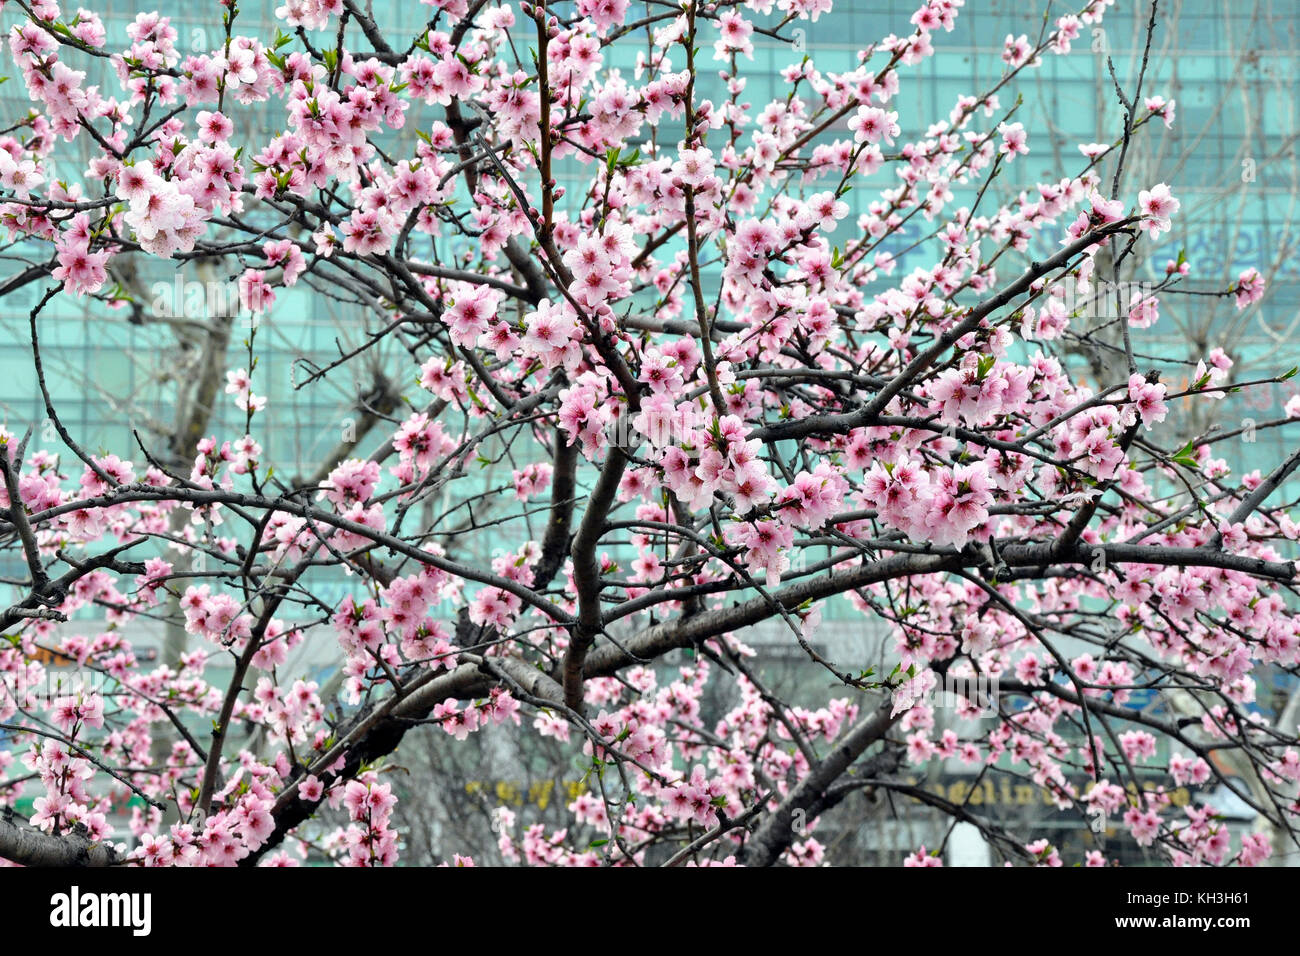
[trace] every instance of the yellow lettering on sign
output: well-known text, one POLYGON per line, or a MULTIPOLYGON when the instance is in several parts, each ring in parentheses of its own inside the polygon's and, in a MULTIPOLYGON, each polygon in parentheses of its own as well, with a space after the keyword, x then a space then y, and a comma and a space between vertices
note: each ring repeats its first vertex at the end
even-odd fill
POLYGON ((522 806, 525 801, 545 810, 553 800, 566 797, 570 802, 590 789, 584 781, 558 781, 548 779, 526 783, 519 781, 500 780, 494 781, 468 781, 465 786, 465 793, 472 795, 494 794, 499 803, 522 806))
POLYGON ((551 793, 554 787, 554 781, 550 780, 534 782, 530 787, 528 797, 529 801, 537 806, 544 811, 550 802, 551 793))
POLYGON ((588 791, 587 785, 582 780, 565 782, 565 786, 569 802, 575 800, 580 795, 588 791))

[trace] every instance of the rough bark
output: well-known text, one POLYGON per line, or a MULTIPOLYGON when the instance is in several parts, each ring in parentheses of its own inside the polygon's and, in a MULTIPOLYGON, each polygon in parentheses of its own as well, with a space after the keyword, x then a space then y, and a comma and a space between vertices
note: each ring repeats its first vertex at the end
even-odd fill
POLYGON ((0 857, 23 866, 36 867, 105 867, 119 864, 123 861, 111 844, 91 842, 81 831, 61 836, 56 836, 15 822, 7 815, 0 815, 0 857))

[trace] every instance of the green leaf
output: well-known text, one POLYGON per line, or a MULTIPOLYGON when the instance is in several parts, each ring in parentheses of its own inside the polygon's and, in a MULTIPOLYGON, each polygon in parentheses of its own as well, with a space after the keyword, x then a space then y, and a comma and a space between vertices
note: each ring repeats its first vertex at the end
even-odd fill
POLYGON ((1194 449, 1193 442, 1189 440, 1189 442, 1172 457, 1172 461, 1194 471, 1199 470, 1199 464, 1194 456, 1194 449))

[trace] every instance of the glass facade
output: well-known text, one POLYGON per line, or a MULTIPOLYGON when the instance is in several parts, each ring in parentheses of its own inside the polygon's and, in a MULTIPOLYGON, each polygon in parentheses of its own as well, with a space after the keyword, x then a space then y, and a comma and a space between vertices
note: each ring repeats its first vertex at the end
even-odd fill
MULTIPOLYGON (((1268 377, 1300 363, 1299 259, 1288 252, 1299 237, 1292 227, 1300 194, 1293 142, 1298 95, 1296 45, 1285 5, 1259 0, 1212 13, 1193 3, 1162 12, 1151 47, 1142 93, 1176 100, 1173 128, 1154 123, 1134 135, 1121 195, 1131 206, 1139 189, 1167 180, 1183 203, 1173 229, 1140 266, 1134 280, 1158 281, 1165 262, 1184 250, 1195 269, 1184 289, 1225 289, 1243 268, 1256 267, 1270 280, 1270 293, 1260 305, 1239 314, 1227 298, 1162 295, 1162 320, 1134 336, 1138 354, 1190 363, 1221 346, 1238 362, 1239 380, 1268 377)), ((202 335, 184 321, 132 323, 132 312, 60 295, 43 312, 39 327, 48 383, 61 419, 87 449, 134 452, 133 427, 152 448, 176 425, 178 384, 190 381, 209 362, 202 335)), ((392 379, 410 404, 426 401, 406 352, 390 340, 306 388, 307 372, 364 343, 377 318, 307 279, 293 290, 278 290, 276 305, 256 329, 254 391, 270 398, 253 427, 278 475, 306 476, 358 418, 357 401, 377 371, 392 379)), ((1143 55, 1147 7, 1123 3, 1108 11, 1100 29, 1085 26, 1068 56, 1051 55, 1000 92, 1002 112, 1024 97, 1014 118, 1030 131, 1030 153, 1005 166, 980 209, 1084 167, 1076 142, 1113 142, 1123 120, 1106 61, 1130 90, 1143 55)), ((1039 36, 1043 16, 1023 3, 995 0, 963 6, 952 33, 935 33, 936 53, 915 67, 900 66, 901 88, 893 103, 906 141, 948 114, 960 95, 981 95, 1003 77, 1002 44, 1007 35, 1039 36)), ((824 75, 853 69, 859 51, 891 32, 907 33, 914 3, 850 0, 817 20, 786 29, 794 44, 754 33, 753 62, 739 58, 747 84, 742 100, 759 105, 785 93, 780 71, 807 56, 824 75)), ((32 362, 27 316, 46 286, 34 283, 0 300, 0 419, 14 432, 35 425, 37 445, 58 443, 46 420, 32 362)), ((1191 435, 1216 422, 1227 431, 1278 420, 1300 379, 1250 388, 1222 403, 1174 403, 1174 415, 1213 415, 1181 425, 1191 435)), ((1270 468, 1288 453, 1286 428, 1259 427, 1214 448, 1238 472, 1270 468)), ((194 265, 140 260, 135 285, 150 300, 174 301, 176 280, 199 281, 194 265)), ((932 225, 914 216, 882 247, 900 256, 897 277, 933 262, 934 243, 917 243, 932 225)), ((173 15, 181 52, 211 49, 221 32, 214 13, 173 15)), ((415 37, 429 9, 413 3, 380 2, 375 14, 395 35, 415 37)), ((241 4, 235 32, 275 36, 274 0, 241 4)), ((713 27, 701 43, 699 97, 725 98, 712 53, 713 27)), ((219 389, 208 434, 242 434, 243 415, 219 389)), ((244 125, 256 118, 267 138, 284 127, 275 100, 230 111, 244 125)), ((137 5, 110 0, 99 7, 111 41, 122 42, 137 5)), ((861 214, 877 192, 898 181, 889 165, 845 197, 861 214)), ((249 367, 247 314, 233 324, 225 366, 249 367)), ((0 111, 14 117, 31 107, 20 81, 0 84, 0 111)), ((606 65, 631 73, 645 41, 606 48, 606 65)), ((557 171, 573 198, 591 169, 570 160, 557 171)), ((415 103, 404 134, 442 117, 442 108, 415 103)), ((445 262, 468 252, 467 240, 438 240, 434 252, 445 262)), ((518 546, 513 529, 498 542, 492 531, 478 536, 475 547, 518 546)), ((1053 252, 1060 230, 1048 230, 1034 239, 1036 255, 1053 252)), ((949 210, 974 202, 974 186, 956 189, 949 210)), ((832 601, 826 617, 856 619, 856 611, 832 601)), ((658 138, 662 146, 681 134, 666 119, 658 138)), ((498 469, 481 473, 486 488, 509 478, 498 469)), ((220 281, 237 276, 243 265, 228 259, 220 281)), ((841 223, 840 241, 853 238, 853 214, 841 223)), ((992 129, 1000 114, 971 121, 975 129, 992 129)), ((378 429, 359 446, 363 453, 383 440, 378 429)), ((1076 373, 1091 377, 1086 361, 1075 354, 1076 373)))
MULTIPOLYGON (((1241 317, 1227 300, 1164 295, 1161 322, 1136 336, 1139 349, 1158 357, 1186 357, 1190 340, 1224 347, 1253 378, 1285 370, 1300 359, 1295 326, 1300 259, 1292 255, 1297 175, 1293 141, 1297 61, 1285 5, 1255 2, 1209 13, 1189 3, 1160 18, 1142 91, 1177 101, 1174 127, 1139 130, 1130 155, 1121 197, 1132 203, 1138 189, 1167 180, 1181 199, 1183 211, 1134 279, 1158 280, 1166 260, 1184 250, 1196 269, 1186 289, 1224 288, 1244 268, 1254 266, 1271 279, 1266 301, 1241 317)), ((60 296, 44 312, 40 326, 51 390, 64 421, 88 448, 131 449, 130 425, 172 424, 175 390, 172 365, 187 354, 185 330, 128 321, 130 312, 60 296)), ((355 368, 345 367, 313 387, 295 389, 295 359, 323 364, 361 342, 374 317, 301 287, 283 292, 258 334, 254 391, 272 398, 259 423, 267 455, 281 473, 299 474, 336 443, 370 367, 389 357, 382 349, 355 368)), ((1031 152, 1005 168, 990 193, 1006 198, 1084 166, 1074 143, 1114 140, 1121 116, 1101 50, 1108 51, 1118 75, 1131 87, 1144 40, 1145 7, 1124 4, 1108 11, 1100 31, 1085 27, 1069 56, 1044 55, 1042 64, 1001 92, 1004 111, 1020 89, 1025 101, 1014 117, 1029 128, 1031 152)), ((1042 21, 1027 5, 1001 0, 962 7, 952 33, 935 33, 936 54, 914 67, 900 67, 902 86, 894 102, 905 139, 949 112, 959 95, 990 90, 1002 76, 1001 43, 1008 34, 1038 35, 1042 21)), ((812 22, 799 22, 796 46, 754 34, 754 62, 741 59, 746 101, 759 105, 782 92, 780 70, 807 55, 823 75, 853 68, 858 51, 889 32, 906 32, 914 3, 855 0, 812 22)), ((0 301, 0 418, 18 431, 45 418, 32 366, 26 314, 41 293, 33 284, 0 301)), ((1249 389, 1216 411, 1223 420, 1276 418, 1297 386, 1287 383, 1249 389)), ((1224 451, 1236 467, 1265 467, 1280 458, 1286 442, 1281 429, 1266 429, 1224 451)), ((900 274, 933 261, 933 244, 916 244, 927 224, 916 216, 884 248, 900 253, 900 274)), ((173 15, 182 52, 211 48, 221 31, 211 13, 173 15)), ((429 10, 414 3, 376 3, 378 16, 399 34, 414 36, 429 10)), ((241 4, 236 32, 274 36, 273 1, 241 4)), ((113 45, 137 11, 136 5, 111 0, 99 6, 113 45)), ((702 45, 699 95, 719 101, 724 96, 710 44, 702 45)), ((0 85, 2 115, 17 116, 30 107, 20 80, 0 85)), ((845 197, 862 213, 876 186, 894 185, 894 170, 889 166, 845 197)), ((173 282, 177 263, 152 262, 136 287, 173 282)), ((243 417, 228 401, 219 401, 214 427, 229 435, 243 417)), ((606 65, 632 71, 638 46, 634 43, 607 51, 606 65)), ((274 101, 255 108, 268 135, 284 128, 274 101)), ((237 324, 227 365, 247 365, 244 328, 237 324)), ((429 124, 442 110, 418 104, 410 111, 407 130, 429 124)), ((560 175, 577 183, 590 170, 570 162, 560 175)), ((437 251, 445 261, 465 249, 444 240, 437 251)), ((1054 249, 1055 232, 1037 236, 1038 253, 1054 249)), ((420 400, 412 380, 399 382, 408 398, 420 400)), ((950 209, 974 199, 959 189, 950 209)), ((841 227, 845 238, 852 236, 852 216, 841 227)), ((197 279, 190 265, 179 273, 197 279)))

